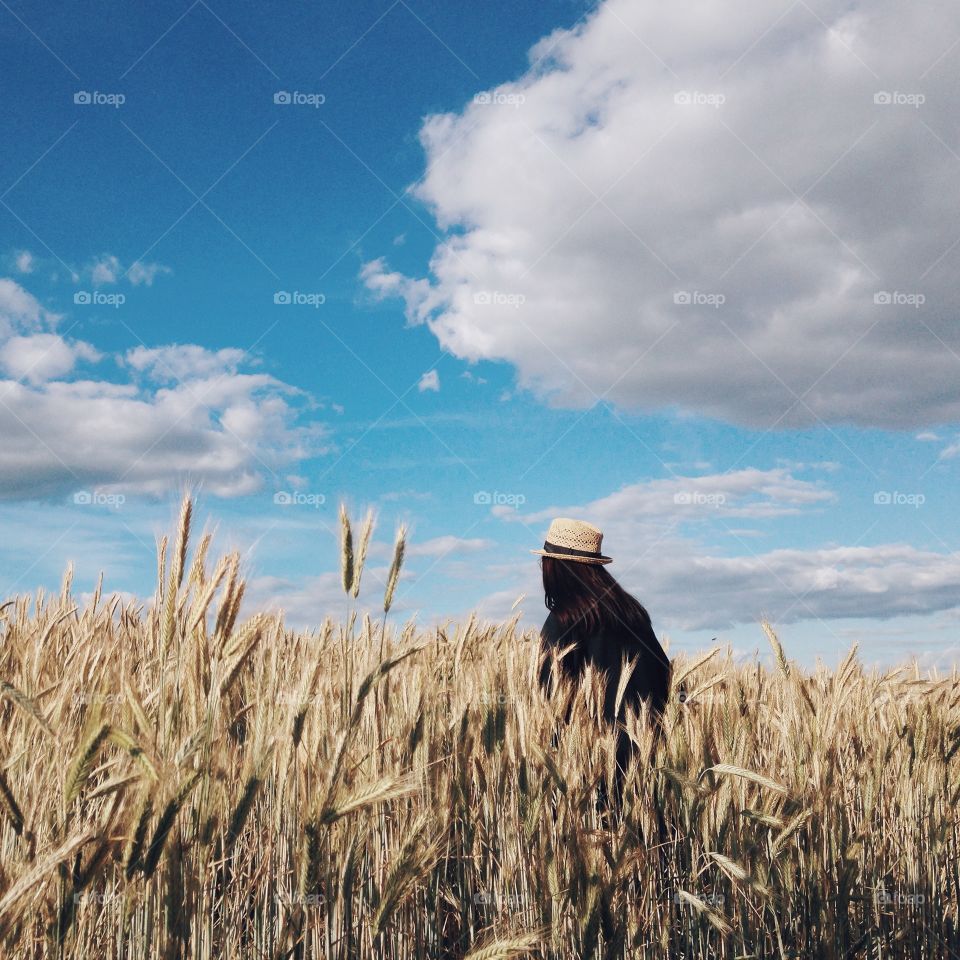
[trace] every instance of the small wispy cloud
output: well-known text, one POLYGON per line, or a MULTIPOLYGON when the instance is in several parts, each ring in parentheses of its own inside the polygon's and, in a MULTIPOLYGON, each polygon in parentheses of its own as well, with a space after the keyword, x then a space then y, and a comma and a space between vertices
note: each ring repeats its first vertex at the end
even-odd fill
POLYGON ((423 374, 418 384, 418 390, 421 392, 431 391, 436 392, 440 392, 440 384, 439 375, 436 370, 430 370, 423 374))
POLYGON ((953 459, 960 455, 960 438, 951 443, 940 451, 939 460, 946 460, 953 459))
POLYGON ((125 279, 133 286, 151 286, 158 276, 172 273, 171 268, 158 262, 133 261, 125 270, 118 256, 111 254, 103 254, 92 262, 88 268, 91 282, 96 286, 114 285, 125 279))
POLYGON ((106 285, 115 284, 121 274, 121 266, 118 258, 113 255, 105 255, 94 262, 91 268, 90 277, 93 284, 98 285, 106 285))
POLYGON ((143 284, 147 286, 151 286, 155 278, 159 275, 172 273, 172 270, 167 266, 157 263, 145 263, 140 261, 136 261, 127 269, 126 274, 131 284, 135 286, 143 284))

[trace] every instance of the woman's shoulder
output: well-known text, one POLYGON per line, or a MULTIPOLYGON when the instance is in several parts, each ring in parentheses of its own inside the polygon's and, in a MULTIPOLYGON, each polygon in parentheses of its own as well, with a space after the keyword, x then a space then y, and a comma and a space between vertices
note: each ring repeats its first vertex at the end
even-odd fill
POLYGON ((605 622, 599 631, 596 640, 597 644, 608 656, 621 657, 625 654, 629 657, 647 656, 659 650, 660 645, 649 621, 640 621, 629 624, 617 620, 605 622))
POLYGON ((541 628, 541 636, 544 641, 550 643, 555 643, 559 635, 559 621, 552 609, 548 614, 541 628))

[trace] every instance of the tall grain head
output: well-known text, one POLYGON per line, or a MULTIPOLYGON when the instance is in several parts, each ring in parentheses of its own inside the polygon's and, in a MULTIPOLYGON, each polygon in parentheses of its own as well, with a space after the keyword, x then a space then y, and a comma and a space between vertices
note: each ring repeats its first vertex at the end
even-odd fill
POLYGON ((401 524, 397 532, 395 543, 393 559, 389 570, 384 598, 384 614, 388 613, 391 606, 404 559, 406 540, 406 526, 401 524))
POLYGON ((354 566, 353 543, 351 526, 345 505, 341 502, 339 511, 340 525, 341 567, 342 585, 345 593, 349 595, 352 589, 354 572, 354 566))
POLYGON ((352 581, 352 597, 357 598, 359 592, 361 577, 370 539, 375 525, 375 513, 371 507, 366 514, 361 530, 360 539, 355 560, 352 581))

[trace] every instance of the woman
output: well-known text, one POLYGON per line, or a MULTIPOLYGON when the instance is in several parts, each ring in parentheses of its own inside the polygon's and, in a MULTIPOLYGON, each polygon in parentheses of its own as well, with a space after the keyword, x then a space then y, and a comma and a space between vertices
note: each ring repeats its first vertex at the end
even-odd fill
POLYGON ((671 669, 669 661, 657 639, 645 608, 619 585, 605 567, 613 560, 601 554, 602 531, 587 522, 559 517, 551 522, 543 549, 531 551, 541 556, 545 603, 550 612, 541 630, 541 645, 545 655, 539 677, 541 688, 552 694, 553 662, 566 647, 574 646, 556 663, 562 676, 578 682, 588 664, 603 675, 605 686, 603 720, 609 725, 618 725, 616 794, 619 801, 624 773, 634 750, 622 724, 628 708, 639 712, 645 701, 652 721, 656 722, 664 708, 669 694, 671 669), (616 698, 624 659, 636 662, 617 711, 616 698))

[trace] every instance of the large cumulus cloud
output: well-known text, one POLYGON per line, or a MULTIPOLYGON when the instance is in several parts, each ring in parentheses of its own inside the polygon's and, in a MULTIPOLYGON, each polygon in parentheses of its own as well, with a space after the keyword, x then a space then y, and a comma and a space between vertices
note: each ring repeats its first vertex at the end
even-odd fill
POLYGON ((521 78, 481 95, 460 112, 427 118, 421 131, 427 170, 413 192, 431 208, 443 233, 424 277, 401 276, 383 258, 366 263, 362 276, 376 294, 403 296, 410 320, 427 323, 445 348, 466 359, 503 359, 516 366, 519 382, 554 403, 584 407, 601 395, 631 409, 677 408, 752 426, 803 426, 825 421, 900 428, 960 420, 960 343, 955 275, 960 253, 960 154, 955 121, 960 75, 960 13, 952 6, 822 0, 779 8, 754 0, 734 5, 713 0, 678 6, 607 0, 582 25, 547 36, 531 51, 532 66, 521 78))

